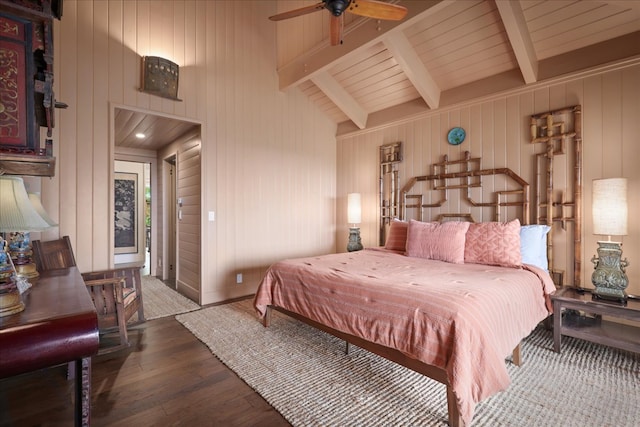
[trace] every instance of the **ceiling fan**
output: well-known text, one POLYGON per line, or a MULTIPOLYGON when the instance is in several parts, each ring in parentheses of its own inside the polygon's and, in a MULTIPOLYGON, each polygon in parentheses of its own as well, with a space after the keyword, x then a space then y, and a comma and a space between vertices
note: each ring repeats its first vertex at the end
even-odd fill
POLYGON ((324 9, 329 10, 331 14, 330 29, 330 41, 332 46, 338 45, 341 41, 342 30, 343 26, 343 12, 347 11, 356 15, 382 20, 400 20, 404 18, 407 12, 406 7, 375 0, 324 0, 316 4, 270 16, 269 19, 273 21, 279 21, 315 12, 324 9))

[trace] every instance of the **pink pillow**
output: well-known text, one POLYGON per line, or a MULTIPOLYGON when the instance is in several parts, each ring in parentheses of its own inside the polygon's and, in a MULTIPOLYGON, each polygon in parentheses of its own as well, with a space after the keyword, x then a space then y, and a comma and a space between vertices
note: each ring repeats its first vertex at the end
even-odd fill
POLYGON ((503 266, 508 267, 521 267, 522 263, 520 243, 520 223, 518 219, 504 223, 497 222, 473 223, 470 225, 466 235, 466 242, 464 258, 465 263, 470 263, 503 266))
POLYGON ((404 252, 406 249, 407 233, 408 223, 404 221, 396 220, 394 219, 391 223, 389 229, 389 233, 385 243, 385 249, 404 252))
POLYGON ((411 220, 408 225, 406 251, 407 256, 438 260, 459 264, 464 264, 465 246, 465 236, 470 223, 466 222, 451 222, 439 223, 435 222, 427 223, 411 220))

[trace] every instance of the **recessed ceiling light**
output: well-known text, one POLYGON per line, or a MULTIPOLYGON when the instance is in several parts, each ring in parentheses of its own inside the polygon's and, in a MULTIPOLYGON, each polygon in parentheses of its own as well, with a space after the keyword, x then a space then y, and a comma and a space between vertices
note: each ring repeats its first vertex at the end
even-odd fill
POLYGON ((147 136, 143 133, 137 133, 135 134, 136 138, 141 139, 143 139, 147 136))

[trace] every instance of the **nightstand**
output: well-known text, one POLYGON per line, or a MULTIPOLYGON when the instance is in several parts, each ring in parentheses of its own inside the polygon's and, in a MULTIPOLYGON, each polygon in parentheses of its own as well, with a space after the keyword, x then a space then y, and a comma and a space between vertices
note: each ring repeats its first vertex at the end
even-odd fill
POLYGON ((553 302, 554 318, 554 351, 559 353, 561 349, 561 337, 565 335, 633 352, 640 353, 640 299, 629 299, 626 306, 620 304, 593 300, 591 294, 588 290, 582 291, 572 287, 563 287, 550 296, 553 302), (628 320, 639 323, 635 326, 604 320, 602 316, 628 320), (583 313, 577 314, 569 310, 576 310, 583 313))

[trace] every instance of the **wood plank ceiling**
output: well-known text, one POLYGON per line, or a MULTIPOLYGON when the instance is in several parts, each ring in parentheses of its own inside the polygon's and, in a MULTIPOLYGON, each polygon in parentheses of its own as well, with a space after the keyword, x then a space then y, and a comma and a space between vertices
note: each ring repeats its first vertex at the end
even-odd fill
MULTIPOLYGON (((640 61, 640 0, 475 0, 405 1, 395 2, 408 8, 408 13, 403 21, 397 22, 354 17, 346 12, 342 45, 331 47, 328 39, 329 11, 323 9, 308 15, 277 22, 278 70, 281 90, 297 87, 339 125, 338 134, 383 124, 392 119, 418 113, 594 67, 624 61, 640 61)), ((319 0, 278 0, 277 13, 313 4, 319 0)))
POLYGON ((129 110, 120 108, 115 108, 115 145, 121 147, 151 150, 157 150, 173 142, 182 136, 197 129, 201 125, 190 122, 142 112, 129 110), (142 137, 137 137, 136 134, 142 134, 142 137))
MULTIPOLYGON (((401 21, 378 21, 344 13, 343 43, 338 46, 329 46, 329 11, 324 9, 310 14, 277 22, 277 63, 281 90, 299 89, 317 104, 321 110, 338 124, 338 135, 384 124, 394 120, 506 90, 606 64, 628 61, 640 62, 640 0, 414 0, 392 1, 408 8, 408 15, 401 21)), ((195 124, 163 117, 116 109, 116 146, 158 149, 190 130, 195 124), (134 137, 140 131, 148 137, 140 141, 134 137)), ((276 0, 274 10, 278 13, 318 3, 322 0, 276 0)))

